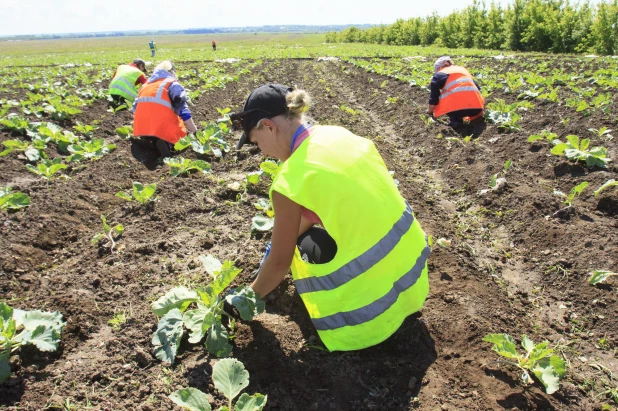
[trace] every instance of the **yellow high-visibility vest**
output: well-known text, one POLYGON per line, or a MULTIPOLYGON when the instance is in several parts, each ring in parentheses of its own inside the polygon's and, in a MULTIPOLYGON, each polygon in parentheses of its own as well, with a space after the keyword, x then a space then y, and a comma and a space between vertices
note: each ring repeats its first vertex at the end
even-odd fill
POLYGON ((311 264, 303 261, 297 247, 291 267, 295 285, 324 344, 330 350, 356 350, 375 345, 385 340, 397 330, 407 316, 421 309, 428 293, 427 261, 430 251, 425 235, 408 204, 400 194, 373 142, 355 135, 343 128, 331 126, 315 126, 312 133, 280 167, 271 187, 271 192, 276 191, 314 212, 320 217, 324 227, 337 244, 337 252, 333 260, 324 264, 311 264))
POLYGON ((116 74, 110 83, 109 88, 109 93, 113 95, 119 95, 132 102, 137 98, 139 87, 135 85, 137 80, 143 73, 138 69, 129 65, 120 65, 117 70, 116 74))

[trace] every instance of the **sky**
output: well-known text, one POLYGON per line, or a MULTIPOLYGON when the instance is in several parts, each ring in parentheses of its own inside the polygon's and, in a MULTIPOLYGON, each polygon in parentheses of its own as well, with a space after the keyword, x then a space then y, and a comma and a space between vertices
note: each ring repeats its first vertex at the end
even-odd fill
MULTIPOLYGON (((0 0, 0 36, 15 35, 136 30, 158 30, 221 27, 237 27, 271 25, 328 25, 351 24, 389 24, 400 18, 424 16, 436 11, 441 15, 446 15, 456 9, 463 9, 474 0, 415 1, 411 0, 311 0, 303 2, 292 0, 224 0, 215 2, 210 0, 42 0, 0 0)), ((500 4, 507 5, 510 0, 494 0, 500 4)))

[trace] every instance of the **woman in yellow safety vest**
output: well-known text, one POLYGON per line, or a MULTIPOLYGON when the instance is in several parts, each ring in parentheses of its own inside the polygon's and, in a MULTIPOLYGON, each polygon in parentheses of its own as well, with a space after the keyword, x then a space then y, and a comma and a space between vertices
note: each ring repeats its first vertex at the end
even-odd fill
POLYGON ((279 159, 282 163, 270 189, 275 218, 270 251, 265 258, 251 287, 261 298, 276 288, 291 268, 295 285, 324 344, 330 351, 362 349, 382 342, 396 331, 407 316, 421 309, 428 292, 427 261, 430 252, 425 235, 407 202, 400 194, 380 155, 371 141, 357 136, 342 127, 309 125, 304 116, 311 102, 308 93, 278 84, 268 84, 257 88, 248 96, 242 112, 231 114, 234 129, 244 130, 237 147, 256 143, 264 155, 279 159))

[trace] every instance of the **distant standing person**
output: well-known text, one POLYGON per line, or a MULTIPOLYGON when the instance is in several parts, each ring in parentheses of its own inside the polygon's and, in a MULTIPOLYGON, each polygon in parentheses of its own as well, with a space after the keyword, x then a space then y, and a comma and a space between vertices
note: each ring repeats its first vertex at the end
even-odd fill
POLYGON ((212 41, 212 45, 213 51, 216 51, 216 45, 217 47, 216 41, 214 38, 212 41))
POLYGON ((124 103, 123 99, 132 102, 137 98, 139 89, 147 80, 144 74, 146 73, 146 66, 144 60, 137 58, 132 63, 120 65, 116 70, 109 86, 109 92, 113 99, 115 104, 119 105, 124 103))
POLYGON ((138 97, 133 104, 134 121, 133 126, 133 132, 134 136, 154 139, 156 147, 163 158, 171 156, 171 150, 174 144, 189 132, 195 133, 197 129, 192 118, 192 114, 187 104, 185 88, 178 82, 174 65, 170 61, 166 60, 157 65, 147 83, 140 89, 138 97))
POLYGON ((482 116, 484 107, 484 99, 480 92, 480 88, 471 75, 465 68, 455 65, 449 56, 444 56, 437 59, 434 65, 434 73, 430 85, 430 96, 427 110, 427 114, 434 117, 438 117, 445 114, 449 117, 450 121, 448 125, 452 127, 457 127, 462 125, 464 119, 469 120, 473 120, 482 116))
POLYGON ((149 41, 149 45, 151 52, 151 57, 155 58, 156 46, 154 39, 151 39, 150 43, 149 41))

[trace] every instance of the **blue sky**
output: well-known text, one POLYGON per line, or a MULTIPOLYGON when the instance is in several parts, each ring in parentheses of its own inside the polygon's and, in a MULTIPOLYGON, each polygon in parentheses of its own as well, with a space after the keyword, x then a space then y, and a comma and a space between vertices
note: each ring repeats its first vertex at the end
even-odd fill
MULTIPOLYGON (((231 0, 212 1, 208 0, 60 0, 0 0, 0 16, 4 16, 0 25, 0 35, 41 34, 125 30, 157 30, 214 27, 231 27, 296 24, 316 25, 341 24, 390 24, 397 19, 428 15, 434 11, 444 15, 472 4, 472 0, 413 1, 409 0, 384 0, 380 1, 352 0, 311 0, 303 2, 291 0, 261 0, 257 1, 231 0)), ((499 4, 507 5, 509 0, 495 0, 499 4)))

